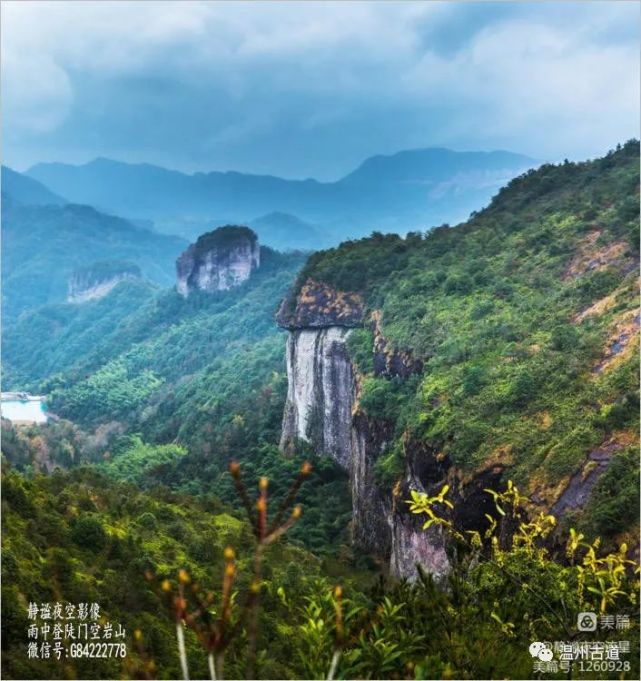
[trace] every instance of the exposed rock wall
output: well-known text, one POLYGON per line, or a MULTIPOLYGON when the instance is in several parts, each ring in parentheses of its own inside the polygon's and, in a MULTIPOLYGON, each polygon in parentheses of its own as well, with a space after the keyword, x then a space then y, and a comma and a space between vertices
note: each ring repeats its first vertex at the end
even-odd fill
POLYGON ((601 476, 605 472, 613 457, 629 443, 621 433, 614 433, 611 437, 589 453, 586 461, 583 465, 569 480, 564 490, 550 509, 550 513, 560 519, 567 513, 584 507, 588 500, 591 492, 601 476))
POLYGON ((392 549, 392 535, 393 523, 390 524, 389 503, 376 484, 374 472, 374 466, 380 454, 384 451, 389 435, 385 426, 370 422, 362 413, 356 411, 352 420, 350 474, 351 490, 353 506, 352 527, 352 539, 355 546, 380 556, 388 557, 392 549))
POLYGON ((68 282, 68 291, 67 302, 74 303, 82 303, 92 300, 96 300, 105 296, 122 281, 139 279, 141 275, 139 268, 135 264, 106 261, 95 263, 87 267, 77 269, 71 275, 68 282))
MULTIPOLYGON (((355 326, 358 318, 362 318, 362 308, 355 305, 356 299, 345 294, 330 296, 325 288, 320 289, 311 283, 302 299, 283 303, 289 306, 287 315, 281 306, 278 322, 289 328, 286 353, 287 359, 288 389, 280 447, 285 452, 292 450, 300 440, 310 444, 319 455, 329 456, 349 472, 353 507, 352 535, 355 546, 390 560, 390 573, 398 577, 416 578, 416 562, 440 579, 448 572, 449 565, 443 540, 436 528, 425 532, 419 518, 410 514, 404 501, 410 496, 410 490, 425 491, 420 477, 409 464, 404 479, 393 496, 392 490, 381 490, 375 480, 374 469, 376 461, 390 443, 391 434, 389 425, 368 419, 358 406, 359 376, 350 359, 347 342, 351 329, 336 322, 340 320, 355 326), (325 325, 311 326, 313 309, 318 306, 325 325), (351 301, 347 312, 345 300, 351 301)), ((406 358, 401 362, 388 353, 397 366, 410 373, 417 368, 406 358)))
POLYGON ((364 304, 361 296, 357 293, 340 291, 323 282, 318 282, 310 278, 305 281, 297 295, 292 292, 284 299, 277 313, 277 322, 281 327, 290 329, 311 328, 323 328, 332 326, 351 327, 360 326, 363 320, 364 304))
POLYGON ((303 329, 290 332, 287 343, 288 393, 284 416, 281 443, 283 450, 292 447, 298 439, 312 444, 315 450, 329 456, 345 468, 349 468, 351 457, 351 412, 354 389, 354 374, 347 352, 346 341, 350 330, 340 326, 331 326, 323 329, 303 329))
POLYGON ((449 469, 449 462, 436 459, 433 451, 423 447, 408 447, 403 477, 397 483, 391 496, 386 516, 391 532, 390 572, 395 575, 412 579, 416 574, 417 563, 438 582, 442 581, 450 571, 450 564, 446 551, 446 544, 441 530, 437 525, 423 530, 426 516, 411 513, 406 502, 411 496, 412 491, 433 495, 438 492, 444 483, 449 469))
POLYGON ((260 248, 256 235, 246 227, 223 227, 203 235, 183 253, 179 257, 176 262, 177 278, 177 291, 186 298, 191 291, 198 290, 209 292, 228 290, 249 279, 253 270, 260 266, 260 248))
POLYGON ((357 377, 348 354, 347 339, 351 329, 335 325, 318 329, 300 329, 290 331, 287 342, 288 391, 280 446, 284 452, 291 451, 299 440, 311 444, 318 454, 328 456, 349 472, 353 504, 353 537, 355 544, 370 551, 386 554, 389 550, 389 535, 384 502, 374 483, 373 466, 385 443, 382 433, 377 431, 362 414, 354 413, 358 390, 357 377))
POLYGON ((422 529, 423 521, 417 519, 407 512, 394 512, 387 515, 391 531, 390 573, 398 577, 404 577, 412 581, 416 576, 416 565, 420 564, 425 573, 431 574, 436 582, 443 582, 450 570, 451 566, 446 552, 445 543, 441 530, 434 525, 426 530, 422 529))

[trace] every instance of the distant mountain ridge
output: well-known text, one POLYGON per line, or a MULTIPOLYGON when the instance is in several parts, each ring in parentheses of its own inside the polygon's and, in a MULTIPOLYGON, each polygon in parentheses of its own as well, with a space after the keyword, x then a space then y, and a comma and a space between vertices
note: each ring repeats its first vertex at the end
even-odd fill
POLYGON ((249 226, 257 233, 261 241, 269 244, 276 249, 283 251, 294 248, 305 250, 312 250, 324 246, 327 239, 326 235, 315 225, 304 221, 294 215, 277 211, 273 211, 249 222, 249 226))
POLYGON ((5 323, 16 318, 22 311, 45 304, 66 300, 69 277, 73 271, 99 260, 109 259, 130 261, 139 267, 144 277, 157 284, 170 287, 174 281, 174 260, 187 244, 182 238, 157 233, 138 226, 122 218, 102 213, 89 206, 72 204, 60 205, 24 205, 16 201, 12 195, 4 195, 2 206, 2 307, 5 323))
MULTIPOLYGON (((355 170, 336 182, 320 182, 314 179, 290 180, 268 175, 255 175, 230 171, 187 174, 148 164, 131 164, 100 157, 86 164, 40 163, 27 170, 28 175, 75 202, 90 204, 102 210, 137 219, 152 219, 157 230, 193 238, 203 231, 203 221, 250 223, 265 215, 286 214, 304 223, 313 224, 318 232, 319 246, 369 234, 373 230, 397 231, 424 230, 444 222, 456 223, 467 218, 470 212, 483 206, 511 178, 539 164, 530 157, 506 151, 478 152, 458 152, 442 148, 426 148, 399 152, 389 156, 378 155, 367 159, 355 170)), ((304 235, 302 244, 292 232, 290 248, 309 247, 309 234, 304 235)), ((270 242, 269 235, 260 235, 267 245, 283 245, 270 242)), ((288 229, 279 223, 276 230, 288 229)))
POLYGON ((39 205, 63 205, 69 201, 54 193, 37 180, 15 171, 8 167, 3 165, 1 168, 1 181, 2 197, 3 201, 8 200, 12 200, 22 204, 39 205))
POLYGON ((519 162, 531 163, 536 161, 532 158, 511 152, 498 150, 487 152, 474 151, 460 152, 441 147, 405 150, 389 155, 376 155, 368 158, 355 170, 342 178, 339 182, 343 184, 358 182, 380 182, 380 179, 411 182, 416 181, 437 181, 443 177, 444 173, 451 175, 458 172, 478 170, 502 170, 519 162))

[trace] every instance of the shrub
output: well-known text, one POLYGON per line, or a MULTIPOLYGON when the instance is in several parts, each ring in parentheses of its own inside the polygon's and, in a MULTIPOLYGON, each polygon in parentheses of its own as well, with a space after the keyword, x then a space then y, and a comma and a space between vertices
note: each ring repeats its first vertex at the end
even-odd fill
POLYGON ((579 333, 576 327, 570 324, 565 324, 554 327, 551 336, 551 342, 553 349, 560 351, 571 351, 576 345, 579 338, 579 333))
POLYGON ((145 512, 138 517, 137 521, 139 525, 145 529, 150 530, 154 530, 157 526, 157 520, 154 514, 149 512, 145 512))
POLYGON ((88 514, 82 516, 76 520, 71 533, 71 538, 75 543, 84 548, 94 552, 98 552, 104 549, 108 541, 108 536, 103 527, 98 516, 92 514, 88 514))
POLYGON ((389 380, 384 378, 369 376, 364 379, 362 383, 360 402, 361 406, 367 415, 373 418, 378 418, 386 420, 394 420, 398 412, 398 382, 394 380, 389 380))
POLYGON ((639 519, 639 465, 638 452, 633 449, 628 450, 614 455, 606 471, 597 482, 590 499, 586 511, 586 517, 583 525, 594 535, 601 535, 605 537, 612 537, 620 532, 622 528, 639 519))

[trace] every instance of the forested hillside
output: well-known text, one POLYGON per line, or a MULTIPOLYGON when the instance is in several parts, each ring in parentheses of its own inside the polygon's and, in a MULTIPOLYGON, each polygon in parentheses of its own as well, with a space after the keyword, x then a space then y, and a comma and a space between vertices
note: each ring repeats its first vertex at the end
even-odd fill
MULTIPOLYGON (((472 471, 495 462, 547 507, 560 500, 571 476, 588 464, 591 452, 615 452, 622 493, 601 505, 591 502, 594 528, 609 535, 635 520, 635 467, 622 464, 625 452, 635 446, 638 419, 637 384, 638 144, 633 142, 597 161, 546 166, 512 181, 486 209, 461 226, 402 237, 377 235, 312 255, 296 280, 298 288, 310 278, 363 297, 366 307, 365 321, 348 342, 362 377, 359 407, 367 417, 387 423, 396 435, 377 464, 377 477, 384 488, 401 475, 408 445, 428 448, 457 469, 472 471), (374 370, 374 331, 385 340, 387 353, 406 352, 420 369, 403 378, 374 370), (368 318, 376 312, 376 330, 368 318)), ((23 319, 5 338, 5 361, 12 386, 48 393, 53 412, 88 429, 114 422, 125 432, 140 432, 148 442, 181 442, 191 453, 177 467, 180 481, 193 489, 223 470, 235 447, 247 452, 278 442, 286 379, 283 373, 283 337, 272 322, 275 308, 304 259, 301 255, 282 256, 264 249, 263 264, 249 283, 235 291, 183 300, 173 292, 154 294, 142 285, 121 284, 108 299, 80 307, 47 307, 23 319)))
MULTIPOLYGON (((303 458, 285 462, 277 450, 286 384, 283 353, 284 334, 274 324, 275 310, 307 256, 295 253, 284 255, 262 247, 261 265, 248 282, 230 291, 211 293, 193 292, 187 300, 173 290, 158 291, 141 282, 122 282, 104 299, 79 305, 48 305, 22 317, 18 323, 4 330, 5 389, 27 389, 48 395, 49 409, 62 420, 34 432, 32 438, 5 429, 3 451, 14 464, 46 470, 108 460, 107 473, 149 487, 160 482, 198 495, 215 487, 219 496, 232 503, 237 498, 227 475, 227 465, 233 458, 247 463, 252 476, 269 474, 278 490, 303 458), (155 445, 173 442, 188 448, 189 456, 181 457, 176 450, 155 449, 155 445), (129 436, 138 432, 149 446, 129 436)), ((322 553, 346 540, 346 528, 350 513, 346 477, 328 460, 313 473, 309 494, 314 501, 304 524, 293 533, 322 553), (321 502, 326 493, 337 499, 329 508, 321 502)))
MULTIPOLYGON (((152 496, 127 483, 114 483, 88 470, 68 475, 55 475, 27 481, 13 472, 3 476, 3 583, 2 616, 3 677, 7 678, 61 678, 61 674, 75 678, 119 678, 124 670, 130 679, 157 673, 162 678, 180 678, 180 668, 175 650, 175 626, 171 608, 159 586, 163 578, 173 579, 180 568, 209 589, 218 589, 225 565, 224 550, 232 545, 237 554, 238 577, 234 588, 247 592, 251 573, 252 539, 250 527, 211 495, 201 502, 165 491, 152 496), (130 648, 126 659, 73 659, 27 660, 25 638, 29 623, 25 599, 37 603, 62 601, 100 603, 102 619, 125 627, 130 648), (138 650, 131 645, 135 629, 144 633, 138 650), (156 576, 152 584, 144 578, 148 570, 156 576)), ((289 644, 276 624, 288 616, 288 605, 277 595, 277 588, 285 589, 288 598, 300 604, 307 595, 322 594, 325 583, 317 557, 292 544, 280 545, 268 553, 265 602, 273 622, 263 631, 273 654, 265 670, 272 678, 293 675, 286 655, 289 644)), ((187 645, 194 678, 207 678, 206 658, 194 634, 188 631, 187 645)), ((234 677, 242 674, 244 659, 231 650, 226 667, 234 677)))
POLYGON ((89 206, 69 204, 55 205, 22 204, 3 191, 2 216, 2 233, 3 237, 2 260, 3 315, 10 323, 26 310, 31 310, 48 303, 62 302, 66 299, 69 277, 76 268, 85 267, 100 259, 130 260, 139 266, 145 278, 164 286, 172 284, 176 257, 187 244, 182 238, 159 234, 118 217, 102 213, 89 206))
MULTIPOLYGON (((261 266, 247 283, 231 291, 212 293, 195 292, 186 300, 172 290, 155 292, 141 284, 128 282, 117 287, 108 298, 78 306, 68 305, 46 306, 22 318, 19 324, 6 331, 5 362, 20 384, 49 392, 53 412, 82 424, 94 424, 125 417, 129 424, 145 425, 149 419, 142 411, 155 411, 164 400, 174 400, 174 391, 192 390, 222 365, 227 365, 235 380, 251 365, 253 353, 266 355, 263 361, 252 365, 258 376, 267 376, 283 363, 279 352, 276 366, 269 358, 280 334, 273 322, 275 307, 303 262, 305 256, 294 254, 285 256, 264 248, 261 266)), ((162 418, 155 427, 165 429, 167 440, 176 437, 188 412, 182 412, 169 422, 162 418)), ((203 402, 197 404, 180 402, 177 407, 192 410, 219 396, 202 391, 203 402)))
MULTIPOLYGON (((248 281, 229 291, 180 295, 135 281, 120 283, 106 298, 81 305, 50 305, 27 314, 5 331, 4 355, 10 387, 46 394, 56 420, 44 427, 15 428, 3 421, 3 631, 7 677, 56 677, 60 666, 29 665, 24 656, 25 609, 29 600, 98 600, 110 618, 142 633, 125 667, 110 659, 101 669, 79 661, 65 665, 67 676, 121 674, 174 678, 181 674, 174 639, 174 615, 167 594, 183 593, 196 612, 199 596, 187 584, 217 591, 212 607, 187 619, 187 652, 193 679, 207 676, 207 654, 191 631, 200 624, 240 622, 217 664, 228 678, 243 678, 249 666, 257 678, 326 678, 333 663, 337 678, 530 678, 532 673, 531 641, 592 641, 591 634, 576 631, 576 612, 588 610, 632 620, 631 630, 599 631, 599 640, 629 640, 630 650, 616 676, 638 678, 638 441, 638 267, 639 143, 632 141, 596 161, 543 166, 510 182, 487 207, 464 224, 400 236, 378 234, 310 255, 261 250, 261 264, 248 281), (449 573, 434 580, 413 563, 411 584, 390 577, 388 556, 353 548, 353 465, 346 470, 302 438, 286 454, 278 449, 286 397, 285 332, 275 324, 276 309, 283 299, 278 321, 290 331, 323 332, 322 324, 344 324, 356 398, 345 410, 378 446, 372 482, 391 528, 403 514, 416 520, 413 538, 429 531, 447 555, 449 573), (223 572, 238 569, 232 616, 224 606, 223 572), (277 515, 294 480, 302 513, 277 515), (290 522, 274 547, 260 544, 280 522, 290 522), (257 583, 255 552, 266 548, 262 591, 257 583), (260 591, 263 608, 253 621, 253 598, 260 591)), ((589 677, 576 667, 549 674, 550 678, 589 677)))
POLYGON ((312 255, 298 278, 297 291, 310 279, 361 296, 365 302, 364 325, 352 333, 349 343, 362 375, 360 407, 368 417, 391 424, 396 436, 376 466, 382 484, 390 485, 402 474, 409 449, 425 447, 454 468, 469 472, 498 465, 548 508, 561 497, 572 475, 583 469, 583 478, 589 477, 591 453, 605 449, 617 464, 619 491, 613 498, 590 501, 592 528, 610 535, 638 522, 637 466, 623 463, 626 451, 634 452, 638 442, 638 223, 639 145, 634 140, 597 161, 546 166, 511 181, 486 209, 456 228, 441 227, 426 235, 410 234, 405 238, 377 235, 312 255), (391 377, 373 366, 374 331, 385 340, 385 354, 405 353, 414 367, 409 378, 391 377))

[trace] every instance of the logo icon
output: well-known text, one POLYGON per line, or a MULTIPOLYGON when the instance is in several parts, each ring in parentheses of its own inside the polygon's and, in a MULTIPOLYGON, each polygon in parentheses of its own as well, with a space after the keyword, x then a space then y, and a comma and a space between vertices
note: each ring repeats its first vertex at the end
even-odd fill
POLYGON ((529 647, 529 651, 531 656, 534 657, 538 657, 539 652, 545 647, 543 643, 536 641, 532 643, 531 643, 529 647))
POLYGON ((596 631, 597 627, 597 617, 596 613, 592 612, 579 612, 577 618, 577 628, 579 631, 588 632, 596 631))
POLYGON ((553 658, 553 652, 549 647, 545 647, 539 652, 538 656, 539 660, 546 662, 550 662, 553 658))
POLYGON ((553 652, 549 646, 545 643, 536 641, 531 643, 529 647, 529 651, 531 656, 545 662, 550 662, 553 658, 553 652))

